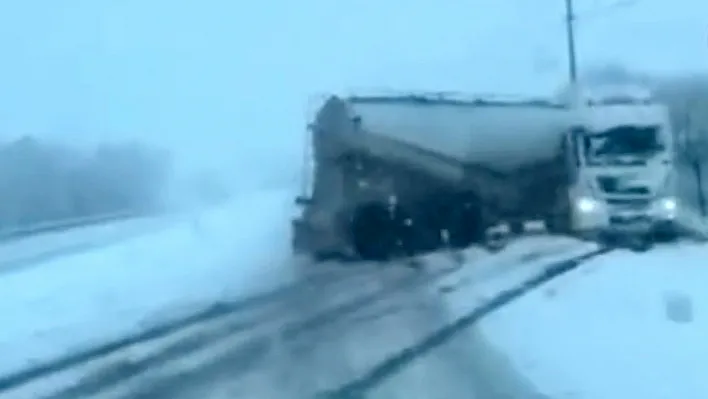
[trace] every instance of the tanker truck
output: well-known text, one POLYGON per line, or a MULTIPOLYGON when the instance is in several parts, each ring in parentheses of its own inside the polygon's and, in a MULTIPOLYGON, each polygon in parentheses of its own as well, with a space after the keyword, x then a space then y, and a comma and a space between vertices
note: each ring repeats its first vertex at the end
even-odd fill
POLYGON ((641 161, 619 162, 618 157, 631 156, 613 146, 615 136, 627 136, 618 145, 634 145, 636 135, 652 135, 664 144, 653 153, 669 154, 668 133, 660 106, 638 102, 618 104, 585 96, 579 107, 564 100, 487 98, 434 93, 329 97, 319 109, 308 127, 311 150, 306 159, 308 181, 296 202, 301 208, 301 216, 293 221, 293 250, 320 259, 337 258, 381 261, 398 257, 407 257, 444 248, 459 249, 478 243, 497 248, 504 240, 500 233, 522 234, 527 221, 543 221, 549 233, 599 237, 606 233, 625 232, 642 235, 653 230, 654 222, 643 230, 634 228, 640 218, 652 216, 648 212, 672 207, 670 192, 665 189, 657 206, 652 189, 624 188, 610 182, 623 173, 643 176, 654 187, 671 185, 666 180, 671 166, 665 156, 650 165, 641 161))

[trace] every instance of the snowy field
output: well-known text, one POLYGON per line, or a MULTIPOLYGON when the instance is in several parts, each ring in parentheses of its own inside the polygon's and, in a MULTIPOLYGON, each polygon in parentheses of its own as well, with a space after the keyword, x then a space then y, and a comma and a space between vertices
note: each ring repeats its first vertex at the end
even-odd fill
POLYGON ((153 234, 125 240, 109 247, 58 258, 10 274, 0 275, 3 299, 0 303, 0 312, 4 320, 0 335, 0 375, 130 334, 158 323, 203 309, 219 299, 226 300, 264 290, 288 281, 288 224, 292 211, 292 193, 284 190, 266 192, 244 196, 226 206, 177 223, 172 228, 153 234))

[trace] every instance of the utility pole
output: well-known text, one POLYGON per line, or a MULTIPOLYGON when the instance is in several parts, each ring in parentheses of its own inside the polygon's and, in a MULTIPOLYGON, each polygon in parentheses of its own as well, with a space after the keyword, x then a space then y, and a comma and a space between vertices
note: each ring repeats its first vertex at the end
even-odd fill
POLYGON ((575 17, 573 7, 573 0, 565 0, 566 16, 566 29, 567 37, 568 59, 568 71, 571 84, 575 85, 577 81, 576 49, 575 48, 575 35, 574 31, 575 17))
POLYGON ((565 0, 566 15, 565 19, 567 40, 567 48, 569 83, 570 104, 572 108, 577 109, 580 107, 580 90, 578 86, 577 77, 576 52, 574 27, 575 19, 572 0, 565 0))

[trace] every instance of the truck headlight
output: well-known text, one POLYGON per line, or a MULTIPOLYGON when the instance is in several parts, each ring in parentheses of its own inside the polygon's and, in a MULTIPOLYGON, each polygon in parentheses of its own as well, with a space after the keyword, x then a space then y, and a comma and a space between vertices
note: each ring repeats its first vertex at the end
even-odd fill
POLYGON ((664 198, 659 201, 659 206, 664 210, 669 211, 673 211, 677 208, 678 204, 675 198, 669 197, 668 198, 664 198))
POLYGON ((585 197, 581 197, 576 200, 576 206, 578 210, 584 213, 587 213, 595 211, 597 207, 597 203, 594 199, 585 197))

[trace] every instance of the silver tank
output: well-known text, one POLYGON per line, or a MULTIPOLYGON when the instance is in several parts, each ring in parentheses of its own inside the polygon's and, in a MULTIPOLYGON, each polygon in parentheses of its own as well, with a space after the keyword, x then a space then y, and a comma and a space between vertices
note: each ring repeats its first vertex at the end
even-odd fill
POLYGON ((360 134, 380 136, 435 153, 460 163, 481 165, 499 172, 511 172, 526 165, 550 159, 557 155, 561 147, 563 137, 572 124, 570 111, 559 103, 537 100, 463 98, 459 96, 421 95, 404 95, 400 96, 383 96, 351 97, 344 99, 351 118, 358 119, 360 134))

